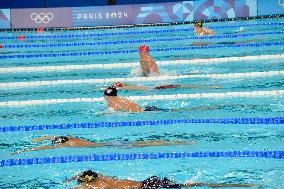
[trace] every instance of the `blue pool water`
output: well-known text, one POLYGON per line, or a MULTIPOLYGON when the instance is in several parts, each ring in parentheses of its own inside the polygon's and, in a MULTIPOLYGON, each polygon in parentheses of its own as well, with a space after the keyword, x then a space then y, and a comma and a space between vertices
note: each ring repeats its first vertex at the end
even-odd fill
MULTIPOLYGON (((257 124, 185 123, 136 127, 56 129, 2 132, 4 127, 76 123, 88 123, 149 120, 228 118, 266 118, 283 117, 284 107, 283 89, 284 83, 283 45, 284 41, 283 18, 217 23, 209 23, 205 26, 214 29, 218 35, 214 37, 196 37, 191 24, 187 25, 99 30, 73 31, 47 31, 43 33, 25 32, 1 33, 0 39, 3 46, 0 57, 0 160, 62 156, 73 156, 95 154, 159 153, 178 152, 231 151, 283 151, 284 133, 283 125, 273 124, 257 124), (45 135, 54 136, 61 135, 78 137, 97 142, 167 140, 195 141, 196 144, 187 145, 135 148, 114 148, 110 147, 94 148, 63 148, 12 155, 13 152, 42 145, 50 145, 50 142, 32 143, 31 139, 45 135), (133 113, 107 111, 105 102, 97 99, 103 97, 103 89, 117 81, 126 81, 126 83, 153 87, 167 84, 198 85, 198 88, 190 88, 142 91, 119 91, 119 96, 142 96, 137 102, 143 107, 153 105, 163 108, 193 108, 189 110, 133 113), (164 79, 154 78, 148 81, 142 78, 139 71, 139 58, 137 50, 139 46, 146 43, 152 48, 151 53, 160 67, 164 79), (169 98, 169 95, 188 95, 188 97, 177 99, 169 98), (86 68, 85 65, 104 65, 104 68, 86 68), (17 36, 27 36, 25 41, 17 40, 17 36), (24 66, 32 71, 20 71, 24 66), (229 96, 228 92, 236 92, 235 96, 229 96), (209 88, 215 85, 222 86, 221 88, 209 88), (216 94, 209 97, 203 96, 210 93, 216 94), (257 95, 256 91, 268 93, 257 95), (82 66, 77 69, 69 65, 82 66), (231 57, 241 57, 235 61, 231 57), (152 96, 149 101, 144 96, 152 96), (128 66, 112 66, 120 64, 128 66), (159 99, 156 95, 164 95, 159 99), (204 45, 196 46, 197 42, 204 45), (199 97, 189 97, 195 94, 199 97), (192 61, 199 60, 198 64, 192 61), (64 103, 57 102, 62 99, 64 103), (60 66, 55 68, 49 66, 60 66), (46 100, 40 102, 35 100, 46 100)), ((180 182, 245 183, 255 183, 267 188, 275 189, 284 188, 284 164, 282 159, 253 157, 216 157, 196 158, 181 158, 116 161, 92 161, 30 165, 0 166, 0 188, 73 188, 77 183, 63 184, 62 181, 86 169, 93 169, 103 174, 125 179, 142 180, 154 175, 165 176, 180 182)))

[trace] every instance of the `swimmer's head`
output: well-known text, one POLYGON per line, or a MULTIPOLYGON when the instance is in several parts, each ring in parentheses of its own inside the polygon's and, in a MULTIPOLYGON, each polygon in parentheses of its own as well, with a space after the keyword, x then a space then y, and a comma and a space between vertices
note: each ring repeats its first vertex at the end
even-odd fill
POLYGON ((79 176, 77 179, 77 182, 80 183, 92 182, 96 180, 98 178, 98 174, 95 172, 91 170, 86 170, 88 171, 85 171, 80 175, 79 176))
POLYGON ((113 87, 118 88, 127 86, 125 84, 120 82, 117 82, 113 84, 113 87))
POLYGON ((139 52, 149 52, 150 51, 150 47, 147 45, 143 45, 139 47, 139 52))
POLYGON ((204 24, 200 21, 198 21, 194 23, 194 26, 197 27, 202 27, 203 25, 204 24))
POLYGON ((107 87, 109 88, 105 89, 104 94, 106 96, 117 96, 117 89, 114 87, 107 87))
POLYGON ((58 136, 57 138, 56 136, 54 140, 52 140, 52 143, 56 144, 60 144, 65 143, 70 140, 68 139, 70 138, 63 136, 58 136))

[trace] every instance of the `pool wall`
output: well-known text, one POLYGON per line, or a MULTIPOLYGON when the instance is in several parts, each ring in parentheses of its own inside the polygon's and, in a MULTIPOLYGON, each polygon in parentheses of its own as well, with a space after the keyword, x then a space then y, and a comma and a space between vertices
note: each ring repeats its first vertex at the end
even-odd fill
POLYGON ((106 26, 129 25, 151 24, 158 23, 177 23, 192 22, 198 20, 212 20, 259 17, 270 15, 276 15, 283 16, 284 12, 284 0, 272 0, 268 1, 264 0, 244 0, 218 1, 199 0, 195 1, 188 1, 172 2, 148 4, 117 5, 109 6, 70 7, 52 8, 45 8, 5 9, 0 9, 0 29, 6 29, 29 28, 37 28, 42 27, 46 28, 73 27, 87 27, 106 26))

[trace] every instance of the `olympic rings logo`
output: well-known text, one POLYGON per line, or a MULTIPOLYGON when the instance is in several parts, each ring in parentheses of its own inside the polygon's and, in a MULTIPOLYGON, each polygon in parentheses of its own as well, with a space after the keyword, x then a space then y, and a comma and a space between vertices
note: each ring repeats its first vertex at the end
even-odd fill
POLYGON ((54 18, 53 13, 49 13, 51 12, 47 13, 32 13, 31 16, 31 20, 35 21, 35 23, 40 24, 38 23, 43 23, 47 24, 48 23, 54 18))

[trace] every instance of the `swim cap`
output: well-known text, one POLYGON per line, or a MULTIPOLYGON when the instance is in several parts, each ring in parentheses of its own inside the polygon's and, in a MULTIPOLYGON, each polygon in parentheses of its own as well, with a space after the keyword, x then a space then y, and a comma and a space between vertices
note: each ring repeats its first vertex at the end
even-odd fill
POLYGON ((104 91, 104 95, 107 96, 117 96, 117 89, 114 87, 109 87, 104 91))
POLYGON ((113 87, 117 87, 117 88, 121 87, 125 87, 126 85, 120 82, 116 82, 113 86, 113 87))
POLYGON ((200 21, 198 21, 193 24, 198 27, 202 27, 203 25, 204 24, 200 21))
POLYGON ((57 138, 56 136, 54 140, 52 140, 52 143, 57 144, 65 143, 65 142, 69 141, 69 138, 64 136, 58 136, 57 138))
POLYGON ((95 172, 91 170, 86 170, 88 171, 84 171, 77 179, 77 181, 78 183, 91 182, 95 181, 98 177, 98 174, 95 172))
POLYGON ((149 52, 150 50, 149 46, 145 45, 143 45, 139 47, 139 52, 149 52))

